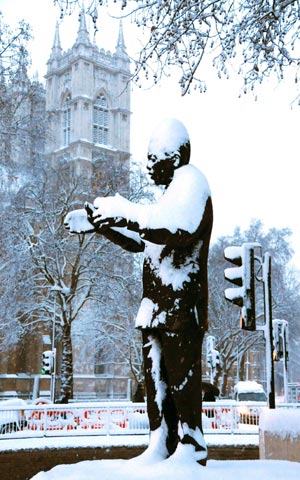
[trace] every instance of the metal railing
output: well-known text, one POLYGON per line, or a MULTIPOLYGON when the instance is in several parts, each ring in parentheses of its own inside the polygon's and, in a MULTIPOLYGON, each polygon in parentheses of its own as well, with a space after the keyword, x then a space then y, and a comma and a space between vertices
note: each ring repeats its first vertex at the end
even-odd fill
MULTIPOLYGON (((123 435, 146 434, 150 431, 147 413, 146 403, 118 402, 95 402, 85 403, 72 403, 67 405, 49 404, 43 404, 23 406, 0 406, 0 439, 51 436, 90 435, 123 435)), ((225 433, 239 434, 258 433, 259 416, 262 408, 267 408, 265 404, 222 402, 203 403, 202 414, 204 433, 220 434, 225 433)), ((299 404, 293 405, 289 404, 284 407, 299 407, 299 404)))

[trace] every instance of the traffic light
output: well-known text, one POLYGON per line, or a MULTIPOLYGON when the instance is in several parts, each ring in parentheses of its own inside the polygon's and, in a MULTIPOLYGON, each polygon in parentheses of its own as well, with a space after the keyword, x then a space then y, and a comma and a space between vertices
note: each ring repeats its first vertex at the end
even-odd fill
POLYGON ((215 369, 220 363, 220 356, 219 351, 218 351, 214 349, 211 352, 211 367, 215 369))
POLYGON ((211 351, 211 350, 215 348, 215 346, 216 340, 214 336, 210 335, 209 334, 206 338, 206 350, 208 355, 211 351))
POLYGON ((250 331, 255 331, 256 327, 255 298, 255 290, 254 253, 254 248, 261 245, 257 243, 245 243, 241 246, 229 246, 224 249, 224 258, 237 266, 224 269, 225 279, 238 286, 236 287, 225 289, 225 297, 227 300, 240 307, 241 311, 240 317, 241 323, 241 328, 250 331))
POLYGON ((215 337, 211 335, 210 335, 206 337, 206 357, 207 365, 211 367, 212 365, 212 351, 215 347, 215 337))
POLYGON ((51 350, 47 350, 49 351, 44 351, 42 355, 42 366, 41 373, 44 374, 51 374, 53 370, 54 360, 54 352, 51 350))
POLYGON ((210 335, 206 337, 206 358, 207 364, 210 368, 215 369, 220 363, 220 356, 219 352, 215 348, 216 340, 214 336, 210 335))
POLYGON ((288 338, 288 322, 285 320, 275 319, 277 320, 273 320, 273 357, 274 361, 278 361, 284 358, 287 362, 288 358, 287 344, 288 338))
POLYGON ((220 364, 220 356, 219 351, 218 351, 214 349, 207 354, 207 362, 208 366, 214 369, 220 364))

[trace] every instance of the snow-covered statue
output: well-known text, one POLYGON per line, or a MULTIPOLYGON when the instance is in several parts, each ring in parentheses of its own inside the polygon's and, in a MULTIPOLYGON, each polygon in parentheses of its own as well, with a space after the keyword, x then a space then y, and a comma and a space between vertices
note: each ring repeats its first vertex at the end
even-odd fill
POLYGON ((84 209, 70 212, 65 219, 65 227, 74 233, 96 231, 127 250, 134 252, 144 252, 143 280, 143 296, 136 320, 136 326, 142 333, 148 416, 150 424, 150 437, 149 446, 143 454, 132 461, 147 463, 163 460, 172 455, 187 456, 202 465, 206 464, 207 450, 202 431, 201 349, 204 334, 207 328, 208 288, 207 281, 207 262, 213 215, 210 191, 206 178, 195 166, 189 165, 190 153, 190 142, 188 132, 182 123, 174 119, 169 119, 160 123, 152 134, 149 145, 147 167, 150 176, 156 185, 164 186, 164 192, 157 203, 149 205, 135 204, 118 195, 95 199, 94 204, 86 204, 84 209))

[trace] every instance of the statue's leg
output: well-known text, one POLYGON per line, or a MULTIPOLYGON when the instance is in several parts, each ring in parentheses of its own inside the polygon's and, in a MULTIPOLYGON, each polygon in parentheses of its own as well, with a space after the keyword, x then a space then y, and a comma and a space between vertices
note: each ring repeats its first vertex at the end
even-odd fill
POLYGON ((163 460, 169 457, 175 451, 178 441, 178 419, 172 396, 167 383, 166 372, 161 348, 160 331, 157 329, 147 329, 142 331, 143 337, 143 351, 145 378, 147 398, 147 409, 150 427, 150 434, 149 445, 145 452, 134 460, 142 461, 149 463, 163 460))
POLYGON ((168 378, 170 387, 179 419, 179 444, 177 449, 179 453, 183 451, 190 452, 193 458, 202 465, 206 465, 207 453, 207 448, 204 440, 202 426, 202 414, 201 353, 203 337, 203 333, 195 328, 188 328, 178 332, 166 332, 162 334, 162 345, 168 378))

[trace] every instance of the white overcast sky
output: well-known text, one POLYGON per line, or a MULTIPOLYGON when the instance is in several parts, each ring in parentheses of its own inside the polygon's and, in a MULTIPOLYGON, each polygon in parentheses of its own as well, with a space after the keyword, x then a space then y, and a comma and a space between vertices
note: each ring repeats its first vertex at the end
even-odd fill
MULTIPOLYGON (((237 79, 219 80, 209 71, 208 93, 204 94, 193 93, 182 98, 175 74, 162 85, 151 88, 139 89, 132 87, 132 126, 131 151, 134 159, 143 160, 146 155, 149 137, 155 124, 164 117, 175 117, 184 122, 190 134, 192 149, 192 163, 196 164, 206 176, 211 188, 214 207, 214 219, 213 240, 220 236, 233 233, 234 227, 247 228, 253 218, 262 219, 266 229, 289 227, 293 232, 294 263, 300 268, 300 220, 298 210, 300 203, 300 189, 298 168, 299 154, 300 107, 290 105, 295 95, 290 84, 265 84, 256 103, 251 95, 238 99, 239 85, 237 79)), ((52 47, 56 21, 59 16, 58 8, 53 6, 53 0, 0 0, 0 6, 7 24, 14 25, 22 17, 31 24, 34 38, 30 46, 32 61, 32 72, 38 71, 41 79, 46 71, 46 64, 52 47)), ((96 39, 97 46, 114 51, 117 40, 119 22, 110 20, 102 11, 99 16, 99 30, 96 39)), ((74 43, 78 27, 77 14, 60 22, 60 34, 62 47, 65 51, 74 43)), ((138 49, 139 43, 134 25, 124 22, 124 36, 128 52, 133 55, 138 49)), ((92 37, 93 29, 91 25, 90 32, 92 37)))

